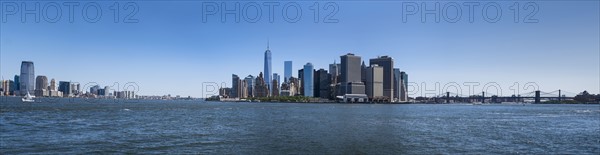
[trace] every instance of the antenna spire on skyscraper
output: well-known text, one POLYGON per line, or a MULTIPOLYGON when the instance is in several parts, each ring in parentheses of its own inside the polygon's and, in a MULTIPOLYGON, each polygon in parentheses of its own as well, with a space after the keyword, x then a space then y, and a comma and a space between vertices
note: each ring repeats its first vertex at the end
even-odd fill
POLYGON ((269 40, 268 38, 267 45, 267 50, 269 50, 269 40))

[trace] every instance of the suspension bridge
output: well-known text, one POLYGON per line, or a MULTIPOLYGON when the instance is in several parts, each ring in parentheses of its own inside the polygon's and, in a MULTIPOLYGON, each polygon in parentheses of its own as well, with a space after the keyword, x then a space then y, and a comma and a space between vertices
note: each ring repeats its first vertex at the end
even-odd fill
POLYGON ((470 103, 474 102, 489 103, 514 102, 527 102, 540 103, 543 101, 548 101, 553 100, 557 101, 568 100, 572 100, 578 94, 570 92, 564 91, 559 90, 552 91, 550 92, 546 92, 538 90, 519 94, 514 94, 510 96, 503 96, 496 94, 488 92, 481 92, 481 94, 473 95, 464 95, 451 92, 447 92, 435 95, 435 96, 430 98, 433 102, 440 103, 466 102, 470 103))

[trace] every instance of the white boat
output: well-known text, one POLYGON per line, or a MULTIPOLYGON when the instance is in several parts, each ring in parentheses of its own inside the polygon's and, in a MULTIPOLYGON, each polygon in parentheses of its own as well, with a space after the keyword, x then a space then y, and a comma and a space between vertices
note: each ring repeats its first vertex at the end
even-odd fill
POLYGON ((28 93, 27 94, 27 95, 22 98, 22 102, 27 102, 25 103, 34 102, 36 101, 33 99, 35 96, 33 96, 28 93))

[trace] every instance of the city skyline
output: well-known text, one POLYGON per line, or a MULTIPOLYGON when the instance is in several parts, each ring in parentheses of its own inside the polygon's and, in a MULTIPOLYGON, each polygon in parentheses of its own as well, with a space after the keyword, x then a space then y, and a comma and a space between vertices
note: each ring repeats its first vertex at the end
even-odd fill
POLYGON ((480 82, 479 89, 487 83, 495 82, 502 86, 503 95, 510 95, 510 87, 517 81, 522 88, 525 83, 536 82, 543 91, 561 89, 572 92, 586 91, 596 94, 600 92, 599 57, 598 2, 537 2, 541 10, 536 15, 540 23, 514 23, 504 2, 498 2, 504 7, 506 19, 492 24, 477 18, 474 22, 447 23, 443 21, 439 23, 432 22, 422 23, 417 18, 410 18, 405 24, 395 11, 402 3, 394 2, 388 7, 381 3, 351 2, 338 2, 341 11, 336 15, 340 23, 315 23, 310 22, 288 23, 279 19, 272 23, 221 23, 213 19, 206 23, 202 23, 200 15, 192 13, 195 6, 178 6, 176 10, 157 6, 163 2, 140 2, 139 23, 131 24, 104 22, 95 23, 75 22, 42 23, 38 24, 19 22, 13 15, 6 23, 2 23, 0 41, 1 76, 6 80, 18 75, 21 61, 32 61, 36 63, 35 75, 42 75, 62 81, 95 82, 101 85, 134 82, 140 86, 140 94, 178 94, 184 96, 202 97, 202 82, 212 82, 231 86, 229 73, 235 73, 243 77, 250 75, 256 76, 262 70, 265 42, 269 42, 272 52, 272 73, 284 73, 284 61, 293 61, 292 69, 298 69, 308 62, 312 63, 316 69, 326 68, 340 55, 351 52, 361 55, 364 60, 384 55, 395 58, 395 66, 411 74, 411 81, 420 84, 424 81, 429 89, 437 82, 444 84, 451 83, 480 82), (165 84, 164 80, 180 75, 191 78, 165 84), (146 9, 168 12, 166 16, 142 10, 146 9), (370 14, 357 10, 370 11, 381 10, 370 14), (145 34, 153 30, 156 34, 145 34), (191 28, 184 31, 178 28, 191 28), (161 27, 174 28, 166 30, 161 27), (112 46, 105 46, 101 42, 112 46))

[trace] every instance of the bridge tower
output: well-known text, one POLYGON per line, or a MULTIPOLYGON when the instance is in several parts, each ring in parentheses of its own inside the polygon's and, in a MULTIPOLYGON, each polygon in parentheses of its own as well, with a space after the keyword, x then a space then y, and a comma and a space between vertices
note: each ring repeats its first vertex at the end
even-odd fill
POLYGON ((449 97, 450 93, 448 92, 446 92, 446 103, 450 103, 450 95, 449 97))
POLYGON ((558 93, 558 100, 560 103, 561 99, 561 90, 559 88, 558 93))
POLYGON ((535 102, 533 103, 540 103, 540 91, 538 90, 536 91, 535 92, 535 102))
POLYGON ((482 92, 482 103, 485 103, 485 92, 482 92))

